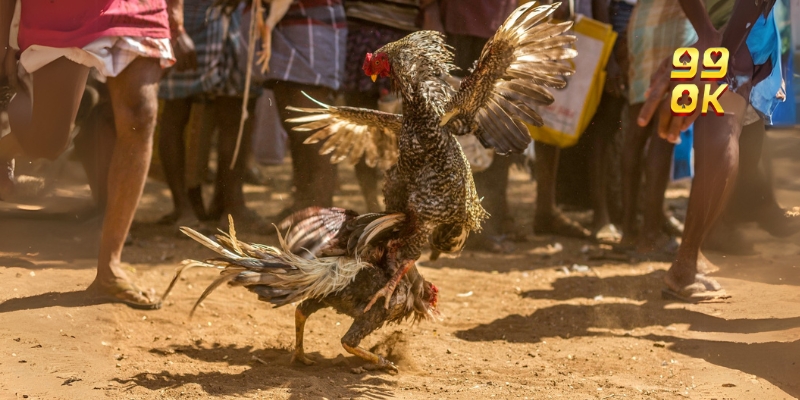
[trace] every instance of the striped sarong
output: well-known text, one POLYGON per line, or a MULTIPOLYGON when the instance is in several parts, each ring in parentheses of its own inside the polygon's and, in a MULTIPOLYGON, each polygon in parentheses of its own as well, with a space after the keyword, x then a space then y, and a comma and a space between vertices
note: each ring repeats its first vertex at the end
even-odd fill
POLYGON ((186 0, 184 4, 184 26, 187 33, 193 40, 197 55, 198 69, 185 71, 170 70, 161 80, 159 90, 159 99, 177 99, 200 95, 242 96, 244 89, 244 75, 238 65, 242 47, 246 46, 240 30, 241 16, 241 8, 234 10, 230 16, 219 12, 207 12, 215 0, 186 0))
POLYGON ((655 73, 663 60, 671 56, 677 48, 691 45, 697 41, 697 36, 691 24, 684 14, 678 1, 670 0, 639 0, 633 11, 628 27, 628 37, 630 62, 629 79, 629 104, 641 103, 645 101, 645 91, 649 88, 651 76, 655 73))
POLYGON ((272 54, 269 64, 270 70, 266 79, 327 87, 338 91, 344 77, 345 67, 347 28, 344 9, 341 0, 295 0, 284 17, 272 32, 272 54))

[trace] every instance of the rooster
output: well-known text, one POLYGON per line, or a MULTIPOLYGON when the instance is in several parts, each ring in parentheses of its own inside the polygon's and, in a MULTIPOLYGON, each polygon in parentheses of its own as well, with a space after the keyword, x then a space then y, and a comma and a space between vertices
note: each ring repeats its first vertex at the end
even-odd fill
POLYGON ((381 267, 385 262, 387 243, 402 223, 402 214, 359 214, 347 210, 331 208, 327 209, 309 209, 308 218, 290 230, 284 238, 280 236, 281 248, 243 242, 237 239, 233 220, 229 217, 229 233, 207 237, 189 228, 181 228, 183 233, 217 253, 220 257, 203 261, 185 260, 162 297, 166 299, 183 272, 190 268, 203 267, 221 269, 221 274, 203 293, 192 308, 191 315, 197 307, 214 289, 227 282, 232 286, 242 286, 258 295, 259 299, 278 307, 299 301, 295 311, 296 345, 291 361, 310 365, 314 363, 304 352, 303 340, 305 320, 313 313, 321 309, 330 307, 355 319, 340 342, 346 351, 373 364, 377 368, 397 373, 397 368, 393 363, 359 346, 363 338, 387 323, 399 323, 408 319, 415 321, 438 318, 438 288, 425 280, 413 267, 399 283, 396 294, 386 308, 376 307, 368 311, 363 311, 372 295, 391 279, 391 271, 381 267), (307 250, 310 237, 320 246, 307 250))
MULTIPOLYGON (((321 108, 288 108, 308 115, 287 120, 299 124, 294 131, 318 131, 305 141, 311 144, 326 139, 320 153, 330 155, 334 164, 349 158, 353 164, 364 157, 368 165, 388 168, 384 189, 387 215, 394 215, 395 235, 387 243, 384 268, 391 272, 392 277, 373 297, 366 307, 367 311, 383 296, 385 307, 391 307, 391 297, 407 272, 413 269, 424 247, 429 243, 434 252, 458 253, 471 231, 478 231, 488 214, 482 207, 472 179, 469 164, 455 136, 474 133, 484 146, 493 148, 500 154, 523 151, 531 141, 526 124, 541 126, 543 121, 536 111, 537 107, 551 104, 554 99, 545 87, 564 88, 566 82, 561 78, 574 72, 566 61, 578 55, 571 45, 576 37, 564 34, 571 26, 571 22, 550 24, 551 15, 561 4, 537 5, 532 1, 515 10, 486 44, 479 59, 456 91, 448 82, 453 56, 440 33, 431 31, 418 31, 367 54, 363 66, 364 72, 374 80, 379 76, 390 78, 394 89, 403 99, 403 115, 360 108, 330 106, 314 100, 321 108)), ((323 229, 316 244, 311 230, 303 237, 309 246, 318 247, 332 236, 323 229)), ((292 223, 301 223, 304 217, 292 216, 292 223)))

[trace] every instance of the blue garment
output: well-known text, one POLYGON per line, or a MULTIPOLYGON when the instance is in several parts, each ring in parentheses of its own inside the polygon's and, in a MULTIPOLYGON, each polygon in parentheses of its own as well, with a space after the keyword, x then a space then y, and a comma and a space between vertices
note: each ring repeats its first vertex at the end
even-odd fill
POLYGON ((634 5, 621 1, 613 1, 610 6, 611 10, 611 23, 614 31, 618 33, 625 33, 633 11, 634 5))
POLYGON ((774 17, 773 9, 766 18, 762 15, 754 24, 746 40, 747 45, 755 65, 762 65, 771 61, 772 70, 768 77, 754 85, 750 94, 750 101, 753 108, 770 123, 775 109, 785 97, 785 91, 781 63, 781 42, 777 24, 774 17))
POLYGON ((688 129, 680 133, 680 143, 676 144, 674 148, 671 176, 672 181, 677 181, 686 178, 693 178, 694 174, 693 153, 693 123, 688 129))

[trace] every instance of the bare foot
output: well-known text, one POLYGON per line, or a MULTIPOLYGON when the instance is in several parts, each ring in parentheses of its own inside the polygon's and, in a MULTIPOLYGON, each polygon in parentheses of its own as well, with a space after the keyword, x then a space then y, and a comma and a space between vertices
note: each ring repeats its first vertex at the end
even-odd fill
POLYGON ((591 232, 577 222, 570 219, 560 211, 556 210, 551 213, 545 214, 537 214, 534 218, 534 231, 538 234, 553 234, 563 236, 587 239, 591 237, 591 232))
POLYGON ((730 297, 717 281, 702 274, 696 274, 688 279, 677 270, 681 267, 675 262, 663 279, 667 287, 662 292, 662 296, 666 298, 672 298, 687 302, 698 302, 723 299, 730 297))

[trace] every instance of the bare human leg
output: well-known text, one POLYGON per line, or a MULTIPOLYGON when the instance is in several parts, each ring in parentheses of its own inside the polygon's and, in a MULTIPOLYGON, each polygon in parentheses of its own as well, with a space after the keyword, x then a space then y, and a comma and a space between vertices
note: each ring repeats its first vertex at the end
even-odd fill
MULTIPOLYGON (((252 127, 252 117, 245 122, 242 143, 242 149, 232 170, 230 166, 236 146, 237 136, 241 112, 242 99, 237 97, 225 97, 219 96, 214 101, 214 114, 219 128, 218 147, 218 164, 215 191, 215 197, 222 199, 223 214, 221 218, 222 229, 228 229, 228 214, 241 223, 236 223, 237 228, 241 227, 244 231, 264 233, 272 229, 256 212, 251 210, 246 207, 243 191, 243 187, 248 160, 247 155, 251 141, 252 127)), ((249 113, 253 114, 255 101, 249 101, 249 113)))
POLYGON ((698 260, 700 248, 713 223, 722 212, 733 189, 738 171, 739 153, 739 138, 742 127, 741 123, 746 104, 745 100, 737 94, 727 91, 720 100, 726 114, 722 116, 711 115, 701 116, 695 121, 695 149, 696 173, 692 185, 692 190, 687 211, 686 225, 683 240, 678 250, 677 257, 664 279, 668 289, 667 294, 674 295, 684 300, 697 301, 722 296, 721 287, 717 282, 698 273, 698 260))
POLYGON ((184 133, 189 120, 193 100, 189 98, 165 100, 164 109, 161 115, 160 128, 158 141, 160 161, 171 193, 174 207, 173 211, 157 221, 161 224, 196 225, 198 218, 193 211, 186 185, 186 142, 184 138, 184 133))
POLYGON ((0 199, 7 198, 13 191, 13 159, 22 154, 54 160, 67 148, 72 124, 76 116, 89 72, 89 68, 62 57, 46 65, 32 73, 32 94, 23 90, 19 91, 8 106, 8 110, 11 133, 0 139, 0 194, 0 199))
POLYGON ((108 86, 113 106, 117 138, 113 152, 109 171, 108 200, 101 237, 97 274, 92 286, 100 295, 113 302, 120 302, 139 309, 159 309, 162 302, 154 300, 132 284, 120 265, 123 246, 143 190, 151 158, 158 103, 157 98, 158 83, 162 72, 157 59, 140 57, 136 59, 116 77, 108 78, 108 86))
POLYGON ((594 117, 593 122, 587 131, 591 130, 592 150, 591 156, 590 189, 593 213, 592 227, 596 240, 616 243, 621 239, 621 235, 615 226, 611 224, 608 201, 609 170, 608 155, 609 143, 613 142, 615 135, 620 134, 621 128, 620 120, 625 99, 604 92, 602 100, 603 110, 594 117))
POLYGON ((74 140, 75 151, 78 155, 86 173, 94 197, 96 202, 98 215, 102 215, 107 204, 107 193, 108 171, 111 161, 111 156, 115 145, 116 137, 112 106, 104 84, 95 85, 100 89, 100 102, 92 108, 87 117, 81 124, 79 133, 74 140))
POLYGON ((664 223, 664 201, 666 188, 669 183, 670 169, 674 144, 662 139, 654 131, 651 136, 645 160, 646 187, 642 229, 638 236, 637 251, 644 254, 655 253, 670 255, 674 254, 677 244, 670 238, 664 236, 662 230, 664 223))
POLYGON ((591 232, 576 222, 569 219, 556 208, 555 191, 558 164, 559 148, 538 141, 535 143, 536 163, 535 169, 537 184, 537 190, 536 209, 534 219, 534 231, 539 234, 554 234, 573 237, 586 238, 591 237, 591 232))
POLYGON ((643 104, 643 102, 628 106, 623 113, 624 124, 623 131, 622 177, 623 229, 622 246, 633 246, 636 242, 638 236, 637 221, 638 199, 642 173, 641 164, 642 153, 652 128, 652 123, 646 127, 640 127, 637 123, 637 118, 643 104))
MULTIPOLYGON (((314 133, 291 132, 292 125, 282 122, 288 135, 292 160, 293 180, 295 189, 293 201, 293 205, 283 211, 277 216, 278 220, 288 217, 291 213, 311 206, 326 207, 331 207, 333 202, 333 196, 337 183, 337 166, 330 163, 330 156, 323 156, 318 153, 324 143, 310 144, 303 144, 304 140, 314 133)), ((289 105, 300 107, 315 107, 314 103, 303 95, 300 91, 304 91, 310 96, 323 102, 332 103, 332 93, 330 89, 323 87, 297 84, 289 82, 278 82, 273 89, 275 94, 277 106, 282 120, 292 117, 292 113, 285 108, 289 105)))

